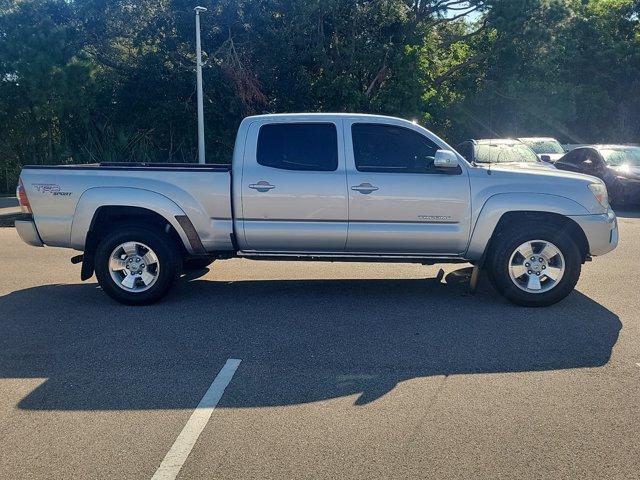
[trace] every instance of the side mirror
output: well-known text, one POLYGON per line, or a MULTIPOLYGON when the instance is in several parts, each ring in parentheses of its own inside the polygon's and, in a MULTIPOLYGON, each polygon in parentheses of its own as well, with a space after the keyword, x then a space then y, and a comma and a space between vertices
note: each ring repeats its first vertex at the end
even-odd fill
POLYGON ((583 161, 581 165, 584 172, 591 172, 595 171, 595 166, 594 162, 590 159, 587 159, 583 161))
POLYGON ((540 156, 541 161, 548 163, 551 163, 551 157, 548 155, 544 155, 544 154, 540 156))
POLYGON ((434 168, 455 169, 459 167, 459 162, 458 158, 455 153, 449 150, 437 150, 435 154, 434 163, 434 168))

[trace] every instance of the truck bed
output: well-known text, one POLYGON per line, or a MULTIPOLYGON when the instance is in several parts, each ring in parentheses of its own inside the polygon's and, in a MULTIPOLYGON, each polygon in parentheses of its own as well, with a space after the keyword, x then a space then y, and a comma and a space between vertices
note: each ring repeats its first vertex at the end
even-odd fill
POLYGON ((208 171, 227 172, 231 171, 231 164, 205 164, 183 163, 158 163, 136 162, 100 162, 102 163, 84 164, 58 165, 26 165, 22 169, 42 169, 83 170, 138 170, 179 171, 183 170, 190 171, 208 171))
POLYGON ((232 250, 231 170, 230 165, 212 164, 152 163, 98 163, 77 165, 30 165, 23 168, 21 178, 33 211, 33 217, 39 234, 44 244, 83 250, 87 234, 98 210, 107 207, 128 207, 134 205, 164 217, 179 232, 185 233, 179 222, 187 217, 206 252, 232 250))

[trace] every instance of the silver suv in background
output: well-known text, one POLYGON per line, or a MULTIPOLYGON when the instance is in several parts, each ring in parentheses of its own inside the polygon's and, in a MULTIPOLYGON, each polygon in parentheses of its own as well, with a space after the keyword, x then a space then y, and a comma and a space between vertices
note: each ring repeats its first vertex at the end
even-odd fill
POLYGON ((557 139, 550 137, 526 137, 517 139, 532 149, 538 156, 542 160, 546 162, 554 163, 566 153, 564 148, 557 139))
POLYGON ((470 139, 456 146, 458 151, 468 162, 475 164, 497 164, 510 165, 515 167, 534 168, 554 168, 541 160, 532 149, 518 140, 508 139, 470 139))

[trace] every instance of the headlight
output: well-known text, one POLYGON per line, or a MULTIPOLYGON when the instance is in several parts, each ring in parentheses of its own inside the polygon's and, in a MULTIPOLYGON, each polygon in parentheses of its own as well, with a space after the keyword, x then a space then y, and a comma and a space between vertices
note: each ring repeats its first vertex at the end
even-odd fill
POLYGON ((598 202, 605 208, 608 209, 609 205, 608 196, 606 186, 602 183, 590 183, 589 188, 598 202))

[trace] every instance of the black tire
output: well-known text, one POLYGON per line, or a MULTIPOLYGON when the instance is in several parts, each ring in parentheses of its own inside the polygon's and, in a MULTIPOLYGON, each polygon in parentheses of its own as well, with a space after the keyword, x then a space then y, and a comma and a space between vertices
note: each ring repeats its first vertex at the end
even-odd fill
POLYGON ((510 301, 521 306, 538 307, 551 305, 563 299, 572 292, 580 276, 582 263, 582 256, 576 243, 566 232, 561 225, 553 224, 537 224, 531 223, 520 223, 510 226, 497 237, 492 243, 486 265, 491 282, 498 292, 510 301), (530 293, 519 288, 512 280, 509 273, 509 264, 512 254, 520 245, 533 240, 542 240, 551 242, 558 248, 564 257, 565 269, 563 276, 554 287, 545 292, 537 293, 530 293))
POLYGON ((165 295, 179 274, 181 259, 178 254, 177 249, 172 239, 167 235, 151 227, 125 226, 109 234, 98 244, 95 254, 95 273, 101 287, 110 297, 119 302, 128 305, 146 305, 155 303, 165 295), (150 288, 141 292, 134 292, 126 291, 117 284, 111 276, 109 264, 111 254, 116 247, 126 242, 140 242, 148 246, 155 252, 158 262, 159 268, 156 281, 150 288))
POLYGON ((201 270, 213 263, 214 259, 208 258, 190 258, 183 261, 183 270, 188 271, 201 270))

